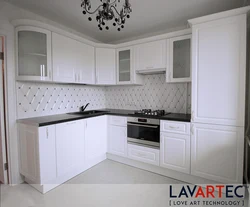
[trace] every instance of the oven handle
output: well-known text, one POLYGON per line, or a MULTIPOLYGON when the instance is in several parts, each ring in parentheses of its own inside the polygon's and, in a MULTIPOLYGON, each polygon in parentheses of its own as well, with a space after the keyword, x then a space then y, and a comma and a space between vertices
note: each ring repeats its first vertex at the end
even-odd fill
POLYGON ((159 126, 143 125, 137 124, 127 123, 127 125, 138 126, 146 127, 153 128, 158 128, 159 126))

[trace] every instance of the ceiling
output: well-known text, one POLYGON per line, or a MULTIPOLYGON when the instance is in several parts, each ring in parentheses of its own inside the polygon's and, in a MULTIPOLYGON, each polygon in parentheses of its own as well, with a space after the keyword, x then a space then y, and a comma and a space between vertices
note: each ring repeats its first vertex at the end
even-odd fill
MULTIPOLYGON (((131 18, 126 22, 125 27, 120 33, 113 27, 108 31, 100 31, 97 26, 97 21, 88 22, 87 16, 82 15, 82 11, 80 5, 82 0, 5 0, 8 2, 25 9, 33 12, 84 34, 101 42, 108 43, 114 43, 121 42, 163 33, 168 31, 172 31, 177 28, 185 28, 187 25, 187 20, 193 18, 231 9, 235 8, 242 7, 246 1, 242 0, 130 0, 133 12, 131 14, 131 18)), ((94 10, 101 0, 90 0, 92 4, 94 10)), ((122 4, 125 0, 121 0, 122 4)))

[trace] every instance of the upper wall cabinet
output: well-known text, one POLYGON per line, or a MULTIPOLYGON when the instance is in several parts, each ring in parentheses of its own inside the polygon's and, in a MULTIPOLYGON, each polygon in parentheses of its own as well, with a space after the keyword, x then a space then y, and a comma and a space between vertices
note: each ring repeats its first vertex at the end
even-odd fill
POLYGON ((115 49, 105 48, 96 48, 96 84, 105 85, 115 85, 116 83, 116 53, 115 49))
POLYGON ((94 84, 95 82, 95 72, 94 51, 94 47, 85 44, 70 38, 54 33, 52 33, 52 41, 53 63, 53 80, 57 82, 73 83, 94 84))
POLYGON ((138 45, 135 46, 135 68, 138 73, 146 73, 165 72, 166 70, 166 65, 167 53, 166 55, 167 41, 165 40, 158 40, 160 41, 156 41, 142 44, 138 45))
POLYGON ((34 27, 28 26, 21 26, 16 28, 16 50, 17 56, 16 54, 17 60, 17 74, 16 79, 19 80, 44 81, 52 81, 51 64, 51 32, 46 30, 34 27))
POLYGON ((167 70, 166 75, 166 81, 169 82, 190 82, 191 80, 191 35, 184 35, 186 36, 182 36, 169 39, 169 58, 167 70))
POLYGON ((246 14, 224 18, 192 25, 193 34, 192 35, 192 121, 198 123, 218 124, 236 126, 244 126, 245 92, 246 62, 246 14))
POLYGON ((95 84, 95 51, 94 47, 87 45, 77 41, 75 41, 76 45, 75 43, 75 75, 76 81, 77 83, 90 84, 95 84))
POLYGON ((76 44, 74 40, 59 34, 53 33, 52 34, 52 45, 53 65, 53 80, 57 82, 61 82, 70 83, 77 81, 76 71, 75 64, 75 48, 76 44))
POLYGON ((138 74, 136 74, 134 64, 134 47, 129 47, 125 48, 117 49, 117 53, 116 58, 117 56, 117 83, 118 85, 129 84, 142 84, 142 76, 138 74))

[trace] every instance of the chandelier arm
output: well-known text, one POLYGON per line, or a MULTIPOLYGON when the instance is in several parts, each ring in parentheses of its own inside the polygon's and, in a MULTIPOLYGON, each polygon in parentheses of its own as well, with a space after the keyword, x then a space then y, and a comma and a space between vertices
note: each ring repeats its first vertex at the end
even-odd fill
POLYGON ((92 14, 96 13, 99 9, 99 8, 103 6, 103 5, 98 6, 97 9, 92 12, 87 10, 86 6, 85 4, 84 8, 87 13, 92 14))
POLYGON ((127 11, 124 15, 120 15, 120 14, 117 10, 115 6, 114 8, 113 4, 110 8, 113 8, 117 14, 118 14, 121 19, 125 17, 128 13, 127 11))
POLYGON ((115 4, 117 0, 115 0, 111 3, 110 4, 112 7, 114 3, 115 4))

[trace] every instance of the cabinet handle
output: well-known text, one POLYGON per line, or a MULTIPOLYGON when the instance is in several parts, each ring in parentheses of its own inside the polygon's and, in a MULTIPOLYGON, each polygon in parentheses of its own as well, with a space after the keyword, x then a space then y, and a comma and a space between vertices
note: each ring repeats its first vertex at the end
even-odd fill
POLYGON ((87 120, 86 123, 86 129, 88 125, 87 124, 87 120))
POLYGON ((191 114, 191 121, 194 121, 194 111, 192 111, 191 114))
POLYGON ((48 140, 49 135, 48 128, 46 128, 46 136, 48 140))
POLYGON ((40 76, 43 77, 43 69, 41 64, 40 67, 40 76))
POLYGON ((51 74, 51 69, 49 72, 49 79, 52 79, 51 74))
POLYGON ((43 77, 45 77, 45 65, 42 65, 43 71, 43 77))
POLYGON ((147 66, 146 69, 153 69, 155 67, 151 66, 147 66))
POLYGON ((169 128, 174 129, 179 129, 179 127, 169 126, 169 128))

